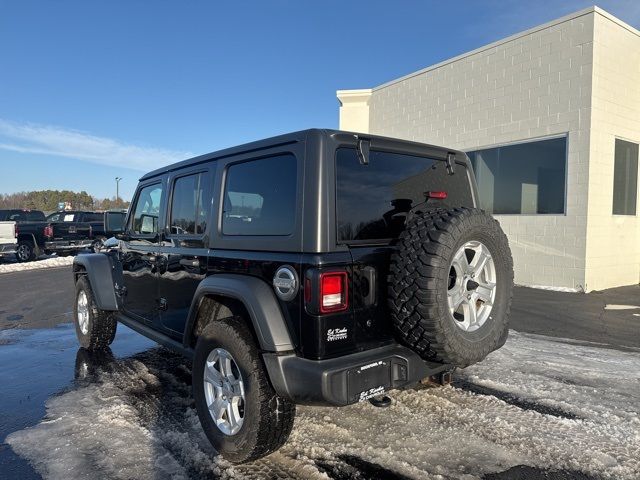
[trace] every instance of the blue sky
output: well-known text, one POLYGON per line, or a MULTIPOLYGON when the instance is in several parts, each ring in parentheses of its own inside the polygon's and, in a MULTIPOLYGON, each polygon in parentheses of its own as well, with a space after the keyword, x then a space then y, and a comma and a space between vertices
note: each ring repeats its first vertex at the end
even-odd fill
MULTIPOLYGON (((140 176, 146 171, 186 157, 285 132, 312 127, 338 127, 337 89, 372 87, 437 62, 591 5, 582 0, 525 2, 518 0, 462 1, 265 1, 245 2, 121 0, 111 2, 0 0, 0 193, 45 188, 83 190, 100 197, 115 195, 115 176, 123 177, 120 194, 129 199, 140 176)), ((607 1, 598 5, 632 25, 640 27, 640 3, 636 0, 607 1)))

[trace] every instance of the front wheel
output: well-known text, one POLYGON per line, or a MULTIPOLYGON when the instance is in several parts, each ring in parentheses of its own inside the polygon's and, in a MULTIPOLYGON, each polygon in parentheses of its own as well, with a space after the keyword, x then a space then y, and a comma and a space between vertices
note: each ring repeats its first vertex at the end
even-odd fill
POLYGON ((232 463, 244 463, 268 455, 282 446, 286 441, 292 429, 295 415, 295 405, 277 395, 270 384, 257 347, 250 331, 241 317, 230 317, 214 321, 205 328, 197 341, 192 372, 193 393, 198 416, 208 438, 218 453, 232 463))
POLYGON ((74 306, 74 315, 76 334, 80 344, 84 348, 91 351, 104 349, 113 342, 116 333, 117 323, 113 312, 98 309, 92 290, 91 286, 86 276, 81 276, 76 283, 76 290, 74 306))
POLYGON ((101 252, 104 246, 104 240, 102 239, 97 239, 95 240, 94 240, 89 248, 93 253, 97 253, 101 252))

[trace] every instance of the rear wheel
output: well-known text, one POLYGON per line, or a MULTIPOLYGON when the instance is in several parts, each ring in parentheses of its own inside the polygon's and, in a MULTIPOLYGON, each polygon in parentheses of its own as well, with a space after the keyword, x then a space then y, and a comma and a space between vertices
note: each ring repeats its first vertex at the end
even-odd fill
POLYGON ((30 241, 26 240, 22 240, 18 242, 16 250, 16 258, 19 263, 34 261, 36 258, 36 250, 34 246, 30 241))
POLYGON ((213 321, 203 331, 197 341, 192 372, 193 394, 199 418, 205 432, 213 447, 228 460, 235 463, 243 463, 265 456, 281 447, 286 441, 291 431, 295 415, 295 405, 277 395, 270 384, 257 346, 249 329, 241 317, 231 317, 213 321))
POLYGON ((75 328, 77 337, 81 346, 88 350, 97 350, 104 349, 113 342, 117 328, 117 322, 115 318, 114 312, 100 310, 96 305, 94 296, 89 282, 86 276, 81 276, 76 283, 76 290, 74 306, 74 312, 75 328))

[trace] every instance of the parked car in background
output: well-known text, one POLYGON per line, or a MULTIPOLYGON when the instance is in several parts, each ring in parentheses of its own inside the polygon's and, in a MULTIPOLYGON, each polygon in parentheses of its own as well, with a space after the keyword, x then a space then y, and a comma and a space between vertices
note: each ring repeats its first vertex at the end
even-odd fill
POLYGON ((0 220, 11 220, 16 222, 17 238, 16 257, 19 262, 25 262, 34 260, 42 254, 58 253, 60 255, 67 255, 83 249, 90 248, 93 241, 91 225, 87 223, 78 222, 73 212, 59 212, 46 217, 42 211, 30 210, 11 209, 9 210, 0 210, 0 220))
POLYGON ((45 215, 42 211, 38 210, 22 209, 4 209, 0 211, 0 221, 13 221, 17 222, 36 221, 45 221, 45 215))
POLYGON ((17 232, 16 225, 17 225, 15 221, 0 221, 0 258, 4 257, 11 254, 12 255, 16 253, 17 239, 17 232))
POLYGON ((91 242, 87 247, 94 251, 98 251, 101 247, 103 243, 109 236, 105 230, 104 225, 104 213, 88 211, 58 211, 47 216, 46 220, 53 223, 54 222, 87 224, 91 227, 90 232, 91 242))

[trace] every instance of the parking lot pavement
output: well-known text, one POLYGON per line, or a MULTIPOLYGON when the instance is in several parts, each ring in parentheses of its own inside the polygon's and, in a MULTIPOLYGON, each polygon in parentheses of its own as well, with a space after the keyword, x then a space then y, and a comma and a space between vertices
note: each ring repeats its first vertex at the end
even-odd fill
POLYGON ((635 285, 605 290, 586 294, 559 292, 520 287, 515 288, 512 306, 511 328, 517 331, 578 340, 586 342, 600 343, 620 348, 631 347, 640 349, 640 286, 635 285))
POLYGON ((58 324, 71 321, 73 294, 73 281, 70 266, 57 268, 49 268, 45 270, 32 270, 0 274, 0 330, 11 328, 41 328, 52 327, 58 324))
POLYGON ((328 479, 340 480, 389 479, 578 480, 636 480, 640 465, 640 363, 637 310, 618 307, 634 305, 640 289, 633 287, 585 295, 516 288, 512 317, 514 329, 506 345, 479 364, 458 372, 452 387, 422 388, 393 393, 394 403, 388 410, 360 404, 339 409, 300 407, 291 439, 281 451, 252 464, 234 467, 215 457, 199 426, 190 393, 190 364, 121 325, 111 351, 94 356, 78 349, 73 326, 69 324, 73 289, 69 267, 0 275, 0 442, 0 478, 138 478, 328 479))

